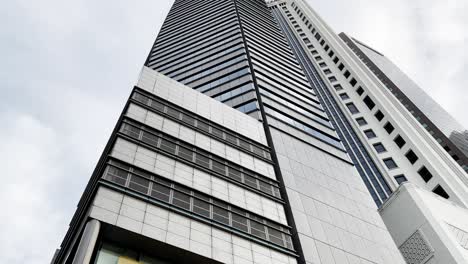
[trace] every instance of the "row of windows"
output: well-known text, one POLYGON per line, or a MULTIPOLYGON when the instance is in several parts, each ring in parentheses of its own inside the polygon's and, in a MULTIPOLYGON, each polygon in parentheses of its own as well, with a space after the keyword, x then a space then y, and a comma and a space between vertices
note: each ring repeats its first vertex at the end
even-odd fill
POLYGON ((249 74, 250 72, 249 68, 244 68, 237 71, 215 80, 209 83, 196 87, 193 88, 197 90, 197 91, 204 92, 231 81, 238 78, 249 74))
POLYGON ((145 143, 154 148, 178 157, 192 165, 195 164, 211 172, 215 172, 217 176, 221 176, 250 187, 261 192, 275 197, 280 198, 279 188, 277 183, 259 174, 244 168, 234 163, 213 155, 201 149, 154 130, 127 120, 121 127, 120 132, 132 138, 145 143))
MULTIPOLYGON (((288 32, 288 25, 277 9, 274 13, 280 22, 280 25, 285 28, 285 32, 290 39, 292 46, 296 52, 315 85, 317 91, 323 101, 327 107, 328 113, 333 119, 337 128, 337 132, 344 141, 343 141, 349 154, 365 184, 377 205, 380 206, 383 200, 385 200, 391 192, 390 188, 370 157, 361 142, 357 138, 357 136, 338 107, 329 90, 325 86, 322 79, 317 73, 315 68, 305 54, 306 50, 302 49, 299 43, 294 36, 288 32)), ((307 47, 312 50, 313 56, 318 54, 311 43, 307 47)), ((336 90, 342 90, 340 84, 334 84, 336 90)), ((326 67, 326 62, 321 62, 319 67, 326 67)), ((309 28, 312 26, 306 19, 305 23, 309 28)), ((284 6, 283 9, 286 13, 290 13, 284 6)), ((295 25, 295 29, 300 27, 295 25)))
POLYGON ((339 139, 333 138, 330 136, 318 131, 318 130, 293 119, 289 117, 266 105, 265 106, 264 108, 266 113, 288 124, 305 132, 310 135, 337 148, 341 150, 344 150, 343 146, 340 141, 339 139))
MULTIPOLYGON (((432 177, 432 175, 426 167, 422 166, 418 172, 427 183, 432 177)), ((405 156, 411 164, 415 164, 419 157, 410 149, 405 155, 405 156)), ((387 168, 391 170, 398 167, 394 160, 391 158, 385 158, 383 161, 387 168)), ((370 97, 366 96, 363 101, 371 111, 376 105, 370 97)), ((357 107, 352 103, 347 103, 346 106, 352 114, 356 114, 360 112, 357 107)), ((379 154, 387 151, 382 143, 375 143, 374 147, 379 154)), ((384 126, 384 128, 389 135, 394 131, 394 126, 388 121, 384 126)), ((344 77, 348 79, 351 75, 349 71, 345 69, 343 63, 340 63, 338 67, 341 70, 345 70, 344 77)), ((368 138, 375 138, 376 134, 370 129, 363 131, 368 138)), ((399 134, 394 140, 397 145, 401 144, 400 149, 405 143, 399 134)), ((406 181, 405 175, 395 175, 395 180, 399 183, 406 181)), ((384 115, 379 109, 375 115, 376 119, 380 121, 384 119, 384 115)), ((439 184, 436 189, 441 190, 439 194, 443 197, 448 198, 448 196, 441 186, 439 184)), ((360 126, 367 124, 364 118, 361 117, 356 120, 360 126)), ((308 24, 308 22, 305 17, 302 17, 302 13, 296 5, 295 9, 303 20, 308 24)), ((360 96, 364 93, 364 89, 359 85, 356 91, 360 96)), ((325 51, 329 51, 329 47, 322 39, 320 43, 324 47, 325 51)), ((339 97, 343 100, 349 99, 349 97, 346 93, 342 93, 339 97)), ((355 78, 351 78, 350 83, 352 87, 356 86, 357 82, 355 78)), ((332 83, 337 81, 336 77, 331 76, 327 79, 332 83)), ((337 91, 342 90, 341 85, 335 83, 334 87, 337 91)), ((335 57, 332 61, 336 64, 339 64, 339 58, 335 57)), ((318 64, 323 68, 327 67, 325 61, 318 64)), ((330 69, 324 69, 324 74, 331 74, 330 69)), ((316 33, 316 38, 319 42, 321 38, 319 33, 316 33)), ((332 58, 334 53, 331 49, 328 55, 332 58)), ((319 56, 314 58, 320 62, 323 59, 319 56)), ((311 54, 318 55, 317 51, 313 50, 311 54)), ((313 48, 312 44, 308 45, 308 48, 313 48)), ((289 19, 293 19, 291 15, 289 19)), ((315 29, 311 32, 314 33, 315 29)), ((299 26, 295 27, 299 29, 299 26)))
POLYGON ((182 185, 113 160, 111 160, 102 178, 106 180, 137 192, 151 197, 158 201, 171 205, 199 216, 213 221, 219 224, 231 227, 238 231, 246 233, 279 246, 289 249, 293 249, 291 237, 288 227, 275 223, 265 218, 251 213, 241 208, 235 207, 223 201, 186 187, 182 185))
POLYGON ((256 101, 252 101, 235 107, 235 109, 236 109, 241 112, 244 113, 248 114, 256 110, 258 110, 258 107, 256 101))
MULTIPOLYGON (((235 66, 235 64, 244 61, 248 60, 247 59, 245 55, 241 55, 241 56, 234 58, 230 59, 210 68, 206 69, 207 68, 201 68, 199 73, 190 76, 183 79, 177 80, 180 82, 185 83, 183 84, 188 83, 196 81, 213 73, 226 68, 235 66)), ((240 65, 245 65, 246 63, 242 64, 237 64, 240 65)))
POLYGON ((134 92, 133 99, 151 108, 157 112, 173 118, 178 122, 180 122, 188 126, 211 136, 229 145, 234 146, 239 149, 266 160, 271 161, 271 156, 267 148, 257 143, 235 133, 228 131, 221 126, 204 119, 194 114, 181 109, 173 105, 168 104, 156 98, 147 96, 139 92, 134 92))
MULTIPOLYGON (((423 165, 417 172, 426 183, 433 177, 429 170, 423 165)), ((409 149, 404 155, 411 164, 415 164, 419 159, 419 158, 413 150, 409 149)), ((394 143, 401 149, 406 143, 406 142, 401 135, 397 135, 394 139, 394 143)), ((393 169, 398 167, 392 158, 388 158, 383 160, 388 169, 393 169)), ((387 152, 383 144, 379 142, 379 143, 372 144, 377 153, 382 153, 387 152)), ((384 125, 384 129, 389 135, 393 132, 395 128, 389 121, 384 125)), ((367 95, 365 98, 365 103, 371 111, 374 108, 375 104, 367 95)), ((370 139, 376 137, 376 135, 371 128, 364 131, 365 135, 370 139)), ((374 115, 378 121, 383 120, 384 114, 378 109, 374 115)), ((398 175, 394 177, 396 181, 400 184, 407 179, 402 175, 398 175)), ((363 126, 367 124, 367 121, 362 117, 355 119, 359 125, 363 126)), ((440 189, 445 192, 443 188, 439 185, 440 189)), ((444 197, 449 195, 440 195, 444 197)))
POLYGON ((213 97, 215 99, 221 102, 222 102, 226 101, 250 91, 254 91, 254 89, 253 84, 249 82, 249 83, 243 85, 239 87, 232 90, 226 91, 213 97))

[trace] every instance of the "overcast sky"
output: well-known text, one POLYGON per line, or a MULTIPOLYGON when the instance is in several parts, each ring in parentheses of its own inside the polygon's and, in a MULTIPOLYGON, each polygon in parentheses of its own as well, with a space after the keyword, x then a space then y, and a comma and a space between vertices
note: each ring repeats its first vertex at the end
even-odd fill
MULTIPOLYGON (((105 0, 63 1, 55 0, 25 1, 4 1, 0 10, 0 49, 2 61, 0 65, 0 119, 3 125, 0 131, 0 158, 2 170, 0 174, 0 200, 3 208, 0 217, 0 262, 12 264, 21 263, 48 263, 63 238, 79 198, 90 176, 133 85, 172 1, 154 0, 125 1, 119 0, 105 0)), ((311 4, 337 32, 344 31, 372 46, 389 57, 464 125, 468 128, 468 94, 466 86, 468 79, 468 0, 395 0, 389 1, 357 0, 310 0, 311 4)))

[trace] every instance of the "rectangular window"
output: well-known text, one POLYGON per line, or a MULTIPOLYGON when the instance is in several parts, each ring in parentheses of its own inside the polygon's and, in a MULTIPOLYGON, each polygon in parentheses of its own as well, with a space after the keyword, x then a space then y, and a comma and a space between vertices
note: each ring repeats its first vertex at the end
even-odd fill
POLYGON ((360 86, 359 86, 356 91, 358 95, 362 95, 364 93, 364 89, 360 86))
POLYGON ((363 101, 370 110, 372 110, 375 106, 375 104, 372 99, 368 96, 366 96, 363 100, 363 101))
POLYGON ((329 46, 327 44, 324 48, 325 51, 328 51, 329 50, 329 46))
POLYGON ((330 82, 336 82, 337 81, 336 77, 332 76, 328 78, 330 82))
POLYGON ((326 73, 327 75, 332 73, 329 69, 325 69, 324 71, 325 75, 326 73))
POLYGON ((214 201, 213 212, 213 218, 214 220, 227 225, 229 224, 229 217, 228 206, 226 203, 219 201, 214 201))
POLYGON ((405 155, 407 159, 408 159, 411 164, 413 164, 418 160, 418 156, 411 150, 409 150, 405 155))
POLYGON ((320 42, 320 46, 321 44, 323 46, 325 43, 324 39, 323 41, 322 39, 320 42))
POLYGON ((402 183, 407 181, 407 178, 402 174, 400 175, 394 176, 395 179, 398 184, 401 185, 402 183))
POLYGON ((348 78, 350 75, 350 73, 347 69, 344 74, 345 78, 348 78))
POLYGON ((357 123, 361 126, 367 125, 368 124, 366 120, 362 117, 358 117, 360 118, 356 118, 357 123))
POLYGON ((311 53, 312 55, 316 55, 319 53, 315 50, 312 50, 311 53))
POLYGON ((421 177, 426 183, 429 182, 429 181, 433 176, 428 169, 424 166, 423 166, 419 169, 418 173, 421 177))
POLYGON ((380 121, 384 118, 384 114, 379 110, 375 113, 374 117, 375 116, 378 121, 380 121))
POLYGON ((342 100, 346 100, 350 98, 349 97, 346 93, 343 93, 339 95, 342 100))
POLYGON ((209 197, 202 194, 196 193, 194 193, 194 199, 193 208, 193 212, 206 217, 210 217, 210 210, 209 197))
POLYGON ((159 184, 153 183, 151 194, 151 196, 157 199, 168 203, 169 201, 170 193, 171 189, 169 187, 159 184))
POLYGON ((383 160, 387 168, 390 170, 394 169, 398 167, 394 160, 392 158, 388 158, 383 160))
POLYGON ((395 137, 394 141, 396 145, 400 148, 402 148, 406 143, 406 141, 399 135, 396 137, 395 137))
POLYGON ((356 106, 352 103, 350 103, 346 104, 346 105, 351 113, 354 114, 360 113, 359 112, 359 111, 356 106))
POLYGON ((449 199, 450 196, 447 193, 440 185, 436 185, 438 186, 433 189, 433 193, 434 193, 446 199, 449 199))
POLYGON ((333 60, 333 61, 336 65, 339 61, 339 58, 337 57, 336 56, 333 60))
POLYGON ((327 64, 323 62, 322 62, 318 64, 320 65, 319 66, 323 68, 327 66, 327 64))
POLYGON ((351 86, 355 87, 354 86, 358 83, 357 82, 353 77, 350 82, 351 86))
POLYGON ((336 91, 338 91, 343 90, 342 86, 339 84, 335 84, 334 87, 336 91))
POLYGON ((334 55, 334 52, 332 51, 331 50, 328 54, 331 59, 334 55))
POLYGON ((364 132, 367 138, 370 139, 377 137, 373 130, 371 129, 367 129, 369 130, 365 130, 364 132))
POLYGON ((317 56, 314 58, 318 61, 322 60, 321 56, 317 56))
POLYGON ((176 144, 166 139, 161 139, 161 143, 160 148, 165 151, 172 154, 175 154, 176 148, 176 144))
POLYGON ((341 62, 339 66, 338 65, 339 70, 343 70, 344 68, 344 66, 341 62))
POLYGON ((374 147, 377 152, 377 153, 381 153, 386 152, 386 150, 383 144, 381 143, 380 143, 373 144, 374 147))
POLYGON ((394 129, 393 125, 389 122, 387 122, 384 127, 384 129, 388 132, 386 133, 391 134, 394 130, 394 129))

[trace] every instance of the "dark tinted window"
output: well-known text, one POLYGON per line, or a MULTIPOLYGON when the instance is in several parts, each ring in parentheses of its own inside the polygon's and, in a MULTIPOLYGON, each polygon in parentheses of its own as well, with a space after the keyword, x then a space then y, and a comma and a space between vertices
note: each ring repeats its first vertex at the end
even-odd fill
POLYGON ((393 125, 389 122, 387 122, 385 126, 384 125, 384 129, 388 132, 386 133, 391 134, 394 130, 394 129, 393 125))
POLYGON ((374 130, 368 129, 370 130, 365 130, 364 132, 368 139, 375 138, 376 136, 376 134, 372 131, 374 130))
POLYGON ((398 167, 394 160, 392 158, 388 158, 383 160, 385 164, 388 169, 393 169, 398 167))
POLYGON ((449 196, 445 190, 439 185, 435 188, 434 188, 433 192, 446 199, 450 198, 449 197, 449 196))
POLYGON ((368 96, 366 96, 363 100, 367 107, 371 110, 375 107, 375 104, 372 99, 368 96))
POLYGON ((395 137, 394 141, 396 145, 400 148, 402 148, 406 143, 406 141, 399 135, 396 137, 395 137))
POLYGON ((374 147, 378 153, 381 153, 386 151, 386 150, 383 144, 381 143, 377 143, 372 145, 374 146, 374 147))
POLYGON ((404 175, 400 174, 402 175, 398 175, 394 177, 397 183, 401 185, 402 183, 407 181, 407 179, 404 175))
POLYGON ((356 119, 357 122, 360 126, 367 125, 367 121, 362 117, 356 119))
POLYGON ((384 118, 384 114, 379 110, 378 110, 375 115, 376 119, 379 121, 380 121, 384 118))
POLYGON ((427 182, 433 177, 429 170, 424 166, 418 171, 418 173, 422 178, 425 182, 427 182))
POLYGON ((408 160, 409 160, 411 164, 413 164, 418 160, 418 156, 411 150, 409 150, 405 155, 408 160))
POLYGON ((363 88, 359 86, 356 91, 358 94, 358 95, 362 95, 364 93, 364 89, 363 88))
POLYGON ((359 113, 359 111, 356 106, 352 103, 350 103, 346 104, 346 105, 351 113, 354 114, 359 113))

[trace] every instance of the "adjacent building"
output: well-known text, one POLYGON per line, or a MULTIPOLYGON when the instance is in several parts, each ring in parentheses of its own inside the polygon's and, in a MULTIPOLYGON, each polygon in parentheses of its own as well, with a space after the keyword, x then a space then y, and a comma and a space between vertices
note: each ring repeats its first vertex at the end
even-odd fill
POLYGON ((390 233, 381 217, 383 205, 387 207, 400 183, 408 181, 447 198, 463 209, 468 201, 465 171, 389 90, 350 46, 349 40, 336 35, 304 1, 222 0, 176 0, 168 14, 108 143, 83 194, 66 236, 52 263, 269 263, 273 264, 314 263, 406 263, 394 240, 399 226, 391 225, 390 233), (403 138, 402 147, 394 142, 397 137, 403 138), (423 175, 431 175, 426 182, 423 175))

